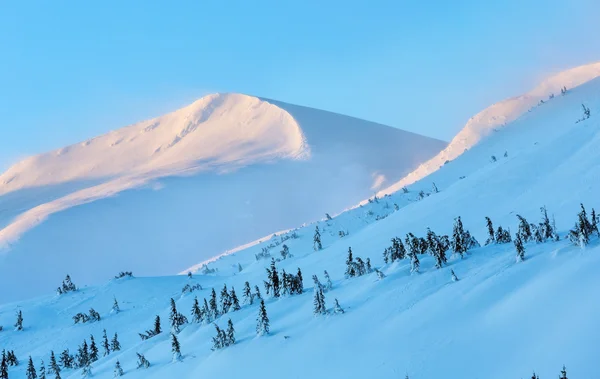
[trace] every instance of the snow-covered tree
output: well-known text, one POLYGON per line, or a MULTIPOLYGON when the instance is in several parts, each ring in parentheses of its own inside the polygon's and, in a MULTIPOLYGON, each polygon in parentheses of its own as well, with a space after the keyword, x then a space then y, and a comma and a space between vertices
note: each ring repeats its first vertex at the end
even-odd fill
POLYGON ((230 297, 231 307, 230 305, 230 310, 233 311, 237 311, 241 309, 238 298, 233 287, 232 288, 229 297, 230 297))
POLYGON ((183 360, 182 359, 181 351, 180 347, 180 344, 175 333, 171 333, 171 349, 173 356, 173 360, 174 362, 183 360))
POLYGON ((118 313, 120 312, 120 308, 117 300, 115 296, 114 298, 113 305, 111 311, 113 313, 118 313))
POLYGON ((137 365, 137 369, 144 368, 146 369, 150 367, 150 362, 146 359, 144 355, 136 352, 138 358, 137 365))
MULTIPOLYGON (((79 367, 83 367, 89 364, 90 362, 90 356, 87 342, 84 338, 83 344, 78 347, 77 360, 77 366, 79 367)), ((52 366, 52 359, 51 361, 51 368, 52 366)))
POLYGON ((386 277, 384 273, 377 269, 375 269, 375 271, 379 280, 381 280, 385 278, 386 277))
POLYGON ((89 313, 89 317, 91 321, 100 321, 101 317, 99 313, 92 308, 91 307, 88 313, 89 313))
POLYGON ((254 294, 256 298, 262 300, 262 298, 259 287, 256 284, 255 286, 255 294, 254 294))
POLYGON ((567 376, 566 368, 564 364, 560 374, 559 379, 568 379, 567 376))
POLYGON ((209 301, 210 315, 211 313, 211 319, 215 319, 219 316, 219 312, 217 302, 217 298, 216 291, 212 287, 211 294, 209 301))
POLYGON ((485 217, 486 221, 486 225, 488 232, 488 237, 485 243, 485 245, 488 245, 496 242, 495 236, 494 229, 491 219, 489 217, 485 217))
POLYGON ((328 270, 324 270, 325 285, 324 287, 325 293, 333 288, 333 285, 330 277, 327 271, 328 270))
MULTIPOLYGON (((118 340, 118 336, 116 332, 114 335, 114 336, 111 341, 111 350, 114 351, 119 351, 121 350, 121 346, 119 341, 118 340)), ((159 320, 159 324, 160 326, 160 322, 159 320)))
POLYGON ((55 351, 51 351, 50 361, 49 372, 54 374, 56 377, 60 377, 60 373, 61 371, 60 367, 57 362, 56 359, 54 352, 55 351))
POLYGON ((236 340, 235 339, 235 331, 232 320, 230 318, 228 321, 228 325, 226 333, 226 343, 228 346, 231 345, 235 344, 236 340))
POLYGON ((533 235, 530 224, 529 224, 525 218, 520 215, 516 215, 519 220, 519 224, 517 234, 521 236, 521 239, 523 243, 529 242, 532 239, 533 235))
POLYGON ((525 258, 525 249, 523 245, 523 242, 521 234, 517 233, 514 240, 514 244, 516 249, 517 254, 516 258, 517 262, 522 262, 525 258))
POLYGON ((256 327, 257 335, 261 336, 269 333, 270 326, 270 322, 267 313, 264 301, 265 300, 261 299, 258 316, 257 317, 257 325, 256 327))
POLYGON ((193 303, 191 313, 192 318, 192 322, 197 323, 202 323, 203 319, 203 315, 202 310, 199 304, 199 302, 197 296, 196 296, 193 303))
POLYGON ((115 377, 119 377, 124 375, 124 372, 122 368, 119 360, 117 360, 115 364, 114 371, 113 370, 114 376, 115 377))
POLYGON ((33 363, 32 357, 30 356, 29 355, 28 363, 26 371, 26 375, 27 379, 37 379, 37 372, 33 363))
POLYGON ((254 301, 254 296, 251 289, 250 284, 247 280, 244 285, 243 292, 243 303, 248 305, 252 305, 254 301))
POLYGON ((103 356, 106 356, 110 354, 110 345, 107 336, 106 328, 103 331, 102 343, 103 351, 103 356))
POLYGON ((64 350, 63 351, 59 357, 59 362, 61 366, 65 369, 69 369, 74 367, 74 359, 72 355, 70 353, 68 348, 64 350))
POLYGON ((94 362, 98 360, 99 349, 98 349, 94 339, 93 335, 90 335, 89 357, 90 361, 90 362, 94 362))
POLYGON ((16 322, 14 326, 16 331, 22 331, 23 329, 23 319, 22 312, 20 309, 17 313, 17 318, 16 322))
POLYGON ((315 233, 313 239, 313 247, 315 251, 318 251, 322 249, 321 237, 318 225, 317 225, 315 229, 315 233))
POLYGON ((460 216, 455 219, 455 223, 453 228, 452 245, 453 251, 455 254, 459 254, 462 259, 467 250, 467 242, 464 237, 465 234, 462 222, 460 216))
POLYGON ((356 276, 355 263, 353 259, 353 255, 351 247, 349 247, 346 262, 346 267, 345 276, 346 278, 350 278, 356 276))
POLYGON ((39 379, 46 379, 46 370, 45 365, 43 360, 41 360, 39 370, 39 379))
POLYGON ((283 244, 282 249, 280 253, 282 257, 284 260, 292 257, 292 255, 290 254, 288 246, 285 244, 283 244))
POLYGON ((451 270, 451 278, 453 282, 459 281, 458 280, 458 278, 452 268, 451 270))
POLYGON ((337 298, 335 298, 334 301, 334 307, 333 312, 336 314, 343 314, 344 312, 343 308, 340 305, 337 298))
POLYGON ((370 258, 367 258, 366 261, 366 273, 372 273, 373 271, 373 269, 371 263, 370 258))
POLYGON ((275 297, 279 297, 280 295, 280 283, 278 274, 274 259, 272 257, 270 268, 271 269, 267 271, 270 273, 269 281, 273 292, 273 296, 275 297))
POLYGON ((314 292, 314 296, 313 301, 314 309, 313 313, 316 315, 322 314, 326 314, 327 312, 325 301, 325 297, 321 286, 316 286, 314 292))
POLYGON ((213 343, 213 347, 211 349, 212 351, 224 348, 226 345, 226 336, 225 332, 221 329, 219 327, 217 324, 214 324, 216 330, 216 334, 212 339, 213 343))
POLYGON ((9 378, 8 369, 8 365, 7 360, 6 353, 3 349, 2 353, 2 357, 0 363, 0 379, 7 379, 9 378))
POLYGON ((496 243, 501 244, 508 243, 512 242, 512 238, 509 229, 503 229, 502 226, 499 226, 496 232, 495 238, 496 242, 496 243))
POLYGON ((225 313, 229 312, 230 307, 231 305, 231 301, 228 290, 226 284, 224 284, 220 294, 220 302, 221 314, 225 314, 225 313))

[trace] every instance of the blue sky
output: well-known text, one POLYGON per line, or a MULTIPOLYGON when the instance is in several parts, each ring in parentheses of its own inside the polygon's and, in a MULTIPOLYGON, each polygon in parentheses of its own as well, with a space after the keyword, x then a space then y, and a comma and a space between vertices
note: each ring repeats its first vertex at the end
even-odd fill
POLYGON ((343 113, 448 140, 462 127, 469 117, 495 101, 524 92, 544 76, 569 67, 600 60, 600 3, 596 0, 514 0, 492 1, 471 0, 389 1, 238 0, 152 1, 24 1, 8 0, 0 3, 0 169, 27 155, 59 147, 178 108, 209 92, 241 92, 343 113))

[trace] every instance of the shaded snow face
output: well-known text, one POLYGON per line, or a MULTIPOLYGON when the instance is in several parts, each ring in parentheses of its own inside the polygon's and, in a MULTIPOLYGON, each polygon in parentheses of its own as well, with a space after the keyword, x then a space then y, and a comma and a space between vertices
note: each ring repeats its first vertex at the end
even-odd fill
POLYGON ((28 159, 14 166, 0 177, 0 244, 4 247, 0 272, 6 280, 16 279, 27 271, 36 274, 37 280, 21 293, 1 294, 0 299, 28 296, 46 292, 67 272, 89 283, 96 283, 110 277, 116 268, 147 275, 173 274, 199 261, 272 232, 320 218, 327 212, 335 214, 372 194, 375 174, 378 186, 398 179, 441 150, 445 143, 389 127, 328 112, 237 94, 217 94, 208 96, 184 108, 167 115, 133 125, 81 143, 28 159))

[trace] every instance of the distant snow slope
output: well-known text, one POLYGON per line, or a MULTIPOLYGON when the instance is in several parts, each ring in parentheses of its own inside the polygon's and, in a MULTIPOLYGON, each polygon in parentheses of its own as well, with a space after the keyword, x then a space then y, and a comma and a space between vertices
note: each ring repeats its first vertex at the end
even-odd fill
POLYGON ((393 128, 337 114, 239 94, 217 94, 207 96, 173 113, 126 127, 87 141, 26 159, 0 176, 0 247, 0 282, 28 274, 36 274, 36 282, 12 294, 0 293, 0 299, 17 298, 41 293, 68 271, 93 283, 103 278, 116 267, 147 275, 176 273, 198 261, 257 238, 273 230, 280 230, 323 217, 325 212, 338 212, 399 179, 441 150, 446 143, 393 128), (47 270, 50 265, 59 269, 47 270))
MULTIPOLYGON (((564 363, 571 378, 593 378, 597 374, 600 304, 596 299, 600 281, 600 237, 594 236, 584 250, 564 238, 576 219, 582 201, 589 211, 600 206, 600 77, 536 107, 488 137, 429 176, 409 186, 409 193, 401 191, 314 224, 307 225, 285 234, 236 250, 207 265, 218 272, 202 275, 201 270, 191 279, 181 276, 113 280, 109 274, 102 285, 86 287, 86 279, 73 276, 81 291, 61 296, 50 294, 39 298, 0 306, 0 347, 13 350, 23 363, 30 354, 38 365, 43 358, 47 366, 50 353, 69 348, 72 353, 92 333, 99 342, 104 328, 110 337, 117 332, 123 348, 91 364, 95 378, 110 378, 117 358, 130 379, 218 377, 224 379, 243 378, 402 378, 408 375, 412 379, 467 378, 505 379, 530 377, 533 369, 542 378, 555 378, 564 363), (265 296, 272 329, 269 336, 256 337, 257 303, 219 317, 215 323, 225 328, 230 317, 236 329, 236 345, 212 352, 213 325, 186 324, 179 336, 184 361, 172 363, 168 330, 169 299, 174 297, 178 310, 188 316, 195 296, 208 299, 211 288, 234 287, 240 299, 244 282, 259 286, 263 294, 269 260, 256 260, 254 255, 266 249, 277 259, 284 242, 293 256, 276 264, 279 272, 295 273, 302 268, 305 293, 277 299, 265 296), (410 274, 408 260, 385 265, 381 256, 393 236, 403 237, 410 232, 423 237, 429 228, 439 234, 451 234, 454 218, 460 215, 465 226, 483 244, 486 236, 485 216, 490 216, 495 225, 517 230, 517 213, 532 223, 540 222, 540 207, 545 204, 562 237, 560 242, 526 243, 525 262, 516 263, 513 244, 493 245, 471 250, 464 260, 454 256, 443 269, 435 269, 432 257, 422 254, 420 273, 410 274), (329 271, 334 287, 324 295, 329 311, 337 298, 346 313, 313 316, 313 273, 325 284, 323 270, 329 271), (356 257, 370 258, 372 264, 387 276, 379 281, 375 273, 347 280, 344 275, 348 246, 356 257), (74 326, 70 316, 88 311, 91 306, 102 314, 101 322, 74 326), (164 333, 144 342, 136 334, 150 328, 156 315, 161 316, 164 333), (151 363, 149 370, 136 370, 136 352, 145 354, 151 363), (324 250, 313 251, 314 226, 319 226, 324 250), (13 331, 17 310, 23 311, 25 331, 13 331), (181 295, 185 284, 202 284, 203 290, 181 295), (110 314, 113 296, 121 303, 122 313, 110 314), (583 102, 591 110, 591 117, 581 122, 583 102), (451 268, 460 280, 451 282, 451 268), (432 192, 432 182, 436 182, 439 192, 432 192)), ((35 272, 4 285, 5 292, 38 279, 35 272)), ((11 378, 24 376, 25 364, 10 369, 11 378)), ((80 378, 80 370, 63 370, 62 378, 80 378)), ((86 248, 90 244, 83 238, 76 246, 86 248)), ((287 212, 293 203, 281 207, 287 212)), ((100 259, 87 264, 103 264, 100 259)), ((147 246, 141 237, 137 243, 147 246)), ((150 232, 144 238, 155 238, 150 232)))
POLYGON ((471 118, 464 127, 453 139, 449 145, 436 156, 419 166, 416 170, 389 187, 381 191, 381 194, 392 193, 427 176, 438 169, 447 162, 457 157, 499 128, 516 119, 538 104, 540 100, 547 101, 550 95, 560 96, 562 87, 570 89, 600 76, 600 62, 581 66, 561 72, 548 78, 531 91, 523 95, 507 99, 492 105, 471 118))

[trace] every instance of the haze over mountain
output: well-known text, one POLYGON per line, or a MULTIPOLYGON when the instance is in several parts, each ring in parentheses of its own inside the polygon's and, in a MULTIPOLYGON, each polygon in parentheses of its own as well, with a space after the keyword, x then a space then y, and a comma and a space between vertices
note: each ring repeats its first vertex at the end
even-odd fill
MULTIPOLYGON (((290 376, 296 378, 337 377, 355 379, 378 377, 425 379, 448 377, 501 379, 531 377, 533 369, 542 379, 556 377, 565 363, 569 378, 590 378, 597 374, 597 342, 600 338, 600 304, 595 299, 600 283, 600 218, 593 219, 591 209, 600 207, 600 78, 588 72, 588 80, 531 106, 492 132, 472 140, 470 147, 403 190, 372 200, 333 217, 245 246, 214 259, 192 276, 113 278, 120 268, 115 266, 102 285, 86 287, 84 281, 72 276, 81 289, 61 295, 49 294, 38 298, 0 306, 0 346, 13 350, 23 362, 31 354, 38 367, 41 359, 48 362, 51 351, 74 350, 93 334, 99 342, 104 330, 118 334, 122 348, 90 363, 95 378, 111 378, 117 359, 128 377, 143 379, 217 377, 225 379, 290 376), (225 286, 241 299, 240 309, 225 306, 225 311, 202 323, 190 321, 173 331, 181 345, 182 360, 173 354, 168 320, 171 312, 171 299, 181 313, 189 317, 195 300, 211 299, 211 288, 218 292, 225 286), (267 294, 262 283, 272 281, 265 269, 274 267, 284 279, 303 270, 302 293, 267 294), (524 240, 524 259, 519 259, 516 243, 489 239, 485 216, 490 218, 495 228, 509 229, 511 238, 521 240, 527 229, 552 231, 552 238, 539 235, 524 240), (243 303, 245 282, 260 289, 270 321, 269 334, 257 336, 258 301, 243 303), (221 348, 213 323, 224 329, 230 318, 235 328, 233 344, 221 348), (93 308, 100 313, 101 321, 74 324, 72 316, 93 308), (151 328, 157 314, 163 321, 163 332, 144 341, 138 334, 151 328), (402 241, 408 253, 389 261, 395 236, 402 241), (466 230, 482 244, 459 252, 457 245, 464 242, 466 230), (443 235, 448 236, 447 261, 435 266, 443 235), (23 311, 25 330, 13 330, 17 311, 23 311), (137 368, 138 352, 151 362, 148 368, 137 368), (114 297, 119 301, 121 312, 111 312, 114 297), (321 250, 315 243, 316 226, 320 233, 321 250), (586 242, 581 227, 589 228, 586 242), (544 223, 543 206, 547 210, 548 222, 544 223), (459 215, 465 230, 457 228, 459 215), (588 213, 583 217, 581 203, 585 205, 588 213), (281 254, 285 244, 291 255, 281 254), (359 275, 351 269, 363 267, 359 275)), ((136 197, 127 194, 120 203, 94 202, 98 207, 84 212, 96 215, 104 208, 123 206, 136 197)), ((20 280, 10 279, 17 287, 36 280, 37 273, 26 273, 20 280)), ((68 378, 81 377, 82 368, 65 368, 61 375, 68 378)), ((64 220, 55 223, 53 232, 75 227, 64 220)), ((143 253, 154 231, 137 240, 143 253)), ((24 376, 25 364, 10 368, 10 375, 24 376)), ((103 259, 80 261, 80 265, 104 265, 103 259)), ((166 209, 155 215, 148 211, 142 218, 158 219, 166 209)), ((25 240, 56 216, 24 235, 25 240)), ((278 202, 272 205, 288 210, 293 204, 278 202)), ((77 241, 85 248, 90 235, 77 241)), ((72 208, 68 217, 76 217, 75 211, 86 206, 72 208)), ((313 159, 320 149, 310 147, 313 159)), ((310 132, 304 134, 310 146, 310 132)))
POLYGON ((401 178, 445 147, 444 142, 374 123, 324 111, 238 94, 213 94, 205 97, 184 108, 157 118, 141 122, 65 148, 31 157, 13 166, 0 176, 0 237, 1 255, 0 276, 8 280, 28 274, 36 275, 36 281, 14 293, 1 295, 4 300, 43 293, 67 272, 94 284, 116 269, 133 269, 142 275, 161 275, 175 273, 196 262, 274 231, 285 229, 323 217, 326 212, 337 213, 401 178), (49 264, 60 269, 48 271, 49 264))

